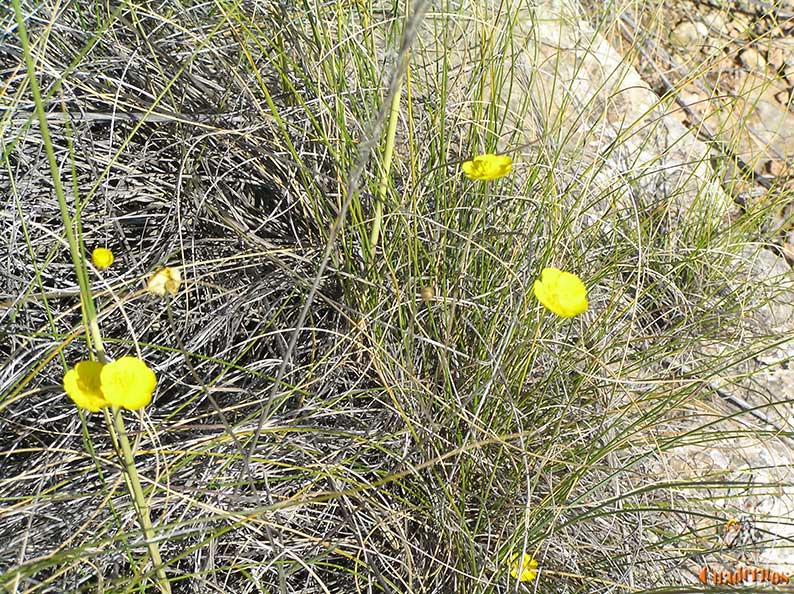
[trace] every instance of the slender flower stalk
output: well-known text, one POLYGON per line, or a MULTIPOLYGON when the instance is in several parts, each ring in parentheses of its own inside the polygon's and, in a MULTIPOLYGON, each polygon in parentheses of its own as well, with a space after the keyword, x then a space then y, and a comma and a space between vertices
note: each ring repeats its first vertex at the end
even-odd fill
POLYGON ((105 353, 102 341, 97 326, 91 324, 90 319, 96 319, 96 312, 88 280, 87 271, 82 259, 77 239, 72 228, 72 224, 57 162, 35 71, 35 64, 30 51, 30 46, 24 19, 22 15, 19 0, 13 0, 13 2, 20 40, 27 69, 28 79, 35 106, 40 128, 41 135, 51 172, 51 176, 61 215, 64 225, 64 229, 72 260, 78 278, 84 323, 88 328, 99 360, 104 362, 105 353))
MULTIPOLYGON (((38 119, 43 143, 50 168, 54 189, 58 202, 73 265, 78 279, 84 324, 87 329, 87 339, 95 354, 97 361, 85 362, 91 364, 87 370, 90 374, 108 363, 97 319, 97 314, 88 278, 88 272, 77 237, 74 232, 57 161, 36 76, 35 65, 19 0, 12 0, 19 37, 27 70, 28 80, 38 119)), ((108 427, 113 443, 120 447, 125 480, 134 503, 152 562, 155 568, 156 582, 162 593, 171 594, 170 585, 166 577, 157 542, 153 539, 154 534, 148 510, 134 462, 134 458, 119 409, 113 406, 112 418, 106 416, 108 427)), ((93 392, 94 397, 101 394, 98 382, 88 386, 93 392)), ((79 386, 80 378, 72 377, 75 386, 79 386)), ((63 382, 67 384, 68 371, 63 382)), ((90 406, 98 405, 95 400, 90 406)), ((82 384, 81 389, 87 386, 82 384)))
POLYGON ((106 422, 113 442, 119 448, 124 468, 124 475, 128 490, 132 497, 137 516, 145 538, 147 548, 155 570, 156 582, 161 591, 166 594, 171 594, 170 584, 166 576, 158 544, 154 537, 154 531, 150 516, 148 504, 144 495, 134 461, 134 455, 128 437, 121 412, 118 407, 113 406, 110 413, 105 409, 106 422))
POLYGON ((374 263, 374 259, 382 224, 383 210, 393 156, 400 102, 402 93, 402 72, 396 92, 392 96, 383 162, 383 167, 376 195, 374 217, 369 244, 369 256, 370 264, 374 263))

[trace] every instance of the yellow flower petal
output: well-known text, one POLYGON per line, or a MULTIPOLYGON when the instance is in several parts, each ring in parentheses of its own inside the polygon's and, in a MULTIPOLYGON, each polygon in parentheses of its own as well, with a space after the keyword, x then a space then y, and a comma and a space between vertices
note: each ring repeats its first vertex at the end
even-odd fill
POLYGON ((147 291, 159 295, 163 296, 167 293, 174 295, 178 292, 179 286, 181 282, 181 275, 178 268, 165 267, 154 274, 148 279, 147 286, 147 291))
POLYGON ((105 269, 111 266, 114 261, 114 256, 111 250, 104 248, 95 248, 92 253, 92 261, 95 267, 99 269, 105 269))
POLYGON ((540 279, 534 282, 534 293, 541 304, 554 313, 563 317, 572 317, 587 311, 588 305, 585 286, 579 277, 574 274, 562 271, 556 268, 543 268, 540 279))
POLYGON ((467 161, 462 164, 462 171, 469 179, 486 181, 496 179, 509 174, 512 169, 512 160, 510 156, 506 155, 497 155, 488 153, 475 157, 472 161, 467 161))
POLYGON ((135 357, 126 356, 105 365, 101 370, 100 376, 101 380, 101 389, 105 398, 110 404, 132 410, 136 410, 147 406, 151 401, 153 392, 157 381, 155 373, 141 360, 135 357))
POLYGON ((100 373, 103 365, 96 361, 83 361, 78 363, 64 375, 63 384, 66 392, 76 405, 92 412, 96 412, 110 404, 104 397, 100 384, 100 373))
POLYGON ((537 573, 538 562, 530 555, 526 553, 520 556, 517 554, 513 559, 511 563, 511 576, 515 579, 517 579, 522 582, 531 581, 537 577, 537 573))

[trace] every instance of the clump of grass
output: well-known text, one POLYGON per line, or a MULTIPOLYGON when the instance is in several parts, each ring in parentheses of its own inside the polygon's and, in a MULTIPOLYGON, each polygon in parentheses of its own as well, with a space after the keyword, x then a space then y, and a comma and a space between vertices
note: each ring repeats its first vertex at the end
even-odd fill
MULTIPOLYGON (((646 590, 679 580, 706 545, 686 526, 697 513, 720 521, 720 509, 699 488, 720 489, 720 478, 659 481, 657 460, 685 445, 726 438, 721 418, 690 421, 712 378, 775 343, 744 321, 773 298, 737 276, 736 255, 756 228, 757 211, 722 227, 704 221, 686 228, 652 196, 651 173, 630 166, 612 187, 599 183, 618 147, 593 161, 546 104, 509 90, 521 80, 518 11, 443 7, 425 15, 421 1, 404 15, 366 3, 293 6, 222 1, 199 5, 121 6, 111 11, 91 2, 24 12, 56 161, 64 178, 64 195, 86 246, 110 247, 118 259, 92 285, 107 348, 116 358, 137 349, 156 368, 160 385, 153 405, 129 425, 144 497, 156 524, 165 577, 173 591, 321 591, 440 592, 599 591, 618 584, 646 590), (573 271, 588 285, 589 310, 564 320, 541 308, 531 288, 547 266, 573 271), (484 152, 511 155, 511 174, 485 182, 462 176, 460 163, 484 152), (149 274, 165 265, 180 266, 183 288, 166 303, 142 291, 149 274), (526 553, 539 562, 539 575, 519 586, 510 561, 526 553), (542 122, 542 138, 528 144, 525 122, 542 122)), ((152 577, 136 560, 150 538, 135 524, 135 510, 94 415, 79 417, 59 389, 64 370, 85 356, 79 301, 45 164, 15 28, 6 15, 8 77, 0 126, 9 207, 3 241, 7 248, 1 438, 4 448, 0 534, 3 588, 19 592, 141 592, 152 577)))

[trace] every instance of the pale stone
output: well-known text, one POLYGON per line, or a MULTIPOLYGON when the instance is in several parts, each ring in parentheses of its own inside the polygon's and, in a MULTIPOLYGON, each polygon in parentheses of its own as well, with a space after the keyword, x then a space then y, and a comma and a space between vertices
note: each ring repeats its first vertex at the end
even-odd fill
POLYGON ((702 22, 683 21, 674 27, 670 35, 670 41, 680 48, 685 48, 693 46, 700 46, 708 34, 708 27, 702 22))
POLYGON ((727 33, 727 22, 725 16, 720 12, 711 12, 701 17, 703 24, 708 28, 711 35, 717 34, 719 35, 723 35, 727 33))
POLYGON ((743 250, 742 259, 737 262, 737 282, 744 282, 751 283, 759 289, 761 299, 768 302, 759 311, 761 320, 771 332, 777 329, 784 329, 790 332, 794 327, 794 273, 783 259, 774 254, 769 250, 748 244, 743 250))
POLYGON ((786 63, 786 50, 778 44, 770 43, 767 54, 768 62, 772 68, 776 70, 781 69, 786 63))
POLYGON ((766 61, 759 51, 752 47, 743 50, 740 54, 739 59, 742 66, 749 70, 753 70, 760 71, 765 69, 766 65, 766 61))
POLYGON ((774 61, 770 60, 774 65, 776 69, 780 70, 782 75, 788 79, 789 83, 794 84, 794 38, 788 37, 782 37, 771 40, 770 45, 770 51, 774 56, 774 61))
POLYGON ((786 162, 781 160, 775 159, 771 159, 766 164, 766 169, 769 174, 773 176, 778 177, 786 173, 787 169, 786 162))

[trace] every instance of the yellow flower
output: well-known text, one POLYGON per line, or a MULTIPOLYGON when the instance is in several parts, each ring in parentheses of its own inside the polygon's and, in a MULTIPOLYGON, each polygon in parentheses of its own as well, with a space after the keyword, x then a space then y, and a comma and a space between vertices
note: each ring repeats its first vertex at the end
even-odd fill
POLYGON ((105 269, 111 266, 114 260, 114 256, 110 249, 101 248, 95 248, 92 253, 92 261, 95 267, 101 270, 105 269))
POLYGON ((512 169, 512 160, 510 156, 506 155, 484 154, 476 157, 471 161, 464 162, 462 166, 463 173, 470 179, 477 180, 492 180, 506 175, 510 173, 512 169))
POLYGON ((147 291, 159 295, 164 296, 167 292, 173 295, 177 294, 181 280, 181 275, 178 268, 165 267, 154 274, 148 279, 147 286, 147 291))
POLYGON ((131 410, 136 410, 147 406, 151 401, 156 384, 156 375, 143 361, 135 357, 126 356, 102 366, 100 375, 102 392, 107 401, 114 406, 119 406, 131 410))
POLYGON ((83 361, 78 363, 64 375, 63 386, 68 396, 74 401, 76 405, 92 412, 96 412, 109 405, 102 392, 100 382, 100 375, 103 365, 96 361, 83 361))
POLYGON ((585 286, 579 277, 574 274, 562 271, 556 268, 543 268, 540 280, 534 281, 534 294, 543 305, 557 315, 564 317, 572 317, 587 311, 588 305, 585 286))
POLYGON ((147 406, 151 401, 156 384, 156 375, 141 359, 127 356, 106 364, 95 361, 81 361, 64 375, 63 384, 67 394, 79 407, 95 412, 112 405, 134 410, 147 406))
POLYGON ((511 576, 521 582, 532 581, 537 577, 537 573, 538 562, 530 555, 524 552, 519 561, 519 554, 515 555, 511 563, 511 576))

